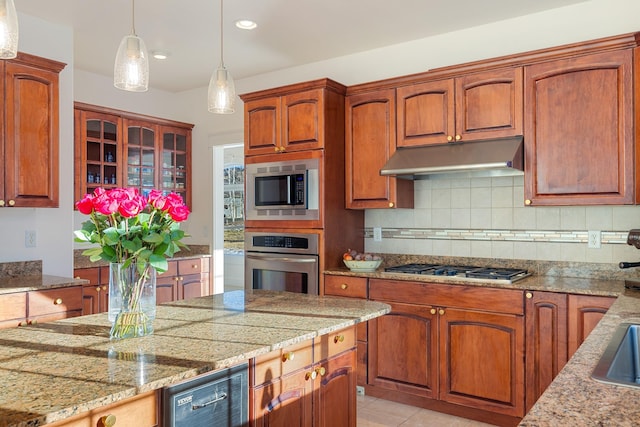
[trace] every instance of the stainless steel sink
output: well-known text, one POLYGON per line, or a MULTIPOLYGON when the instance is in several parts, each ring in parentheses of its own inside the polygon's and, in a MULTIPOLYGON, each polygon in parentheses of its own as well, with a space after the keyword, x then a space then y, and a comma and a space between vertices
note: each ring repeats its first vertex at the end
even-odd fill
POLYGON ((592 374, 592 378, 599 381, 607 383, 640 388, 640 324, 627 323, 623 323, 618 326, 607 347, 592 374))

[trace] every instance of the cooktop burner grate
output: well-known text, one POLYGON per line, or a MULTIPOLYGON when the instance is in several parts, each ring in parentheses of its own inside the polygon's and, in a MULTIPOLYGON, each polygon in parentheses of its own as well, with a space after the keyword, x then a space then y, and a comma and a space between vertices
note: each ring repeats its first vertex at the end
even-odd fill
POLYGON ((388 267, 384 270, 388 272, 441 276, 478 278, 482 279, 516 281, 530 275, 527 270, 511 268, 496 268, 476 266, 467 266, 436 264, 426 264, 415 263, 388 267))

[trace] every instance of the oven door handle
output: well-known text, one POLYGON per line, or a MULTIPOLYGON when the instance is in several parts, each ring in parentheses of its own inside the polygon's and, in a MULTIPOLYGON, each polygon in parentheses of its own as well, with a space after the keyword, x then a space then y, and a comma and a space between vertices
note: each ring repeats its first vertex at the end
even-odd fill
POLYGON ((263 255, 249 254, 245 254, 246 257, 250 259, 262 260, 273 261, 292 262, 299 263, 316 263, 318 262, 316 258, 302 258, 280 257, 275 257, 272 255, 263 255))

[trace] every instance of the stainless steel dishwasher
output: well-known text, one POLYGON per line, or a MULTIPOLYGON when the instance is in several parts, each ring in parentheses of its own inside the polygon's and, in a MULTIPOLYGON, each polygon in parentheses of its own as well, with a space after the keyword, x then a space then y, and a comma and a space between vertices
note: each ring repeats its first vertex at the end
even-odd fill
POLYGON ((248 362, 240 365, 205 374, 164 388, 163 393, 163 427, 243 427, 248 425, 248 362))

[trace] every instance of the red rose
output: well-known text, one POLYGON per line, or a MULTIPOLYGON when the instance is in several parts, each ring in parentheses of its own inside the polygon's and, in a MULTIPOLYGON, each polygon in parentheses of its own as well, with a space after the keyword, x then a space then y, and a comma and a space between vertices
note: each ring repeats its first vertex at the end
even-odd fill
POLYGON ((139 200, 122 200, 119 204, 118 211, 123 217, 128 218, 134 217, 140 213, 142 209, 138 201, 139 200))
POLYGON ((93 203, 93 196, 89 194, 85 194, 85 195, 82 199, 77 202, 76 203, 76 207, 80 213, 88 215, 92 213, 94 208, 93 203))
POLYGON ((185 221, 188 217, 190 213, 189 209, 184 205, 182 204, 183 205, 176 206, 172 206, 169 210, 168 212, 171 217, 174 221, 179 222, 185 221))
POLYGON ((155 208, 161 210, 165 210, 169 208, 167 203, 167 199, 164 197, 162 192, 154 189, 150 191, 148 198, 148 202, 155 208))

